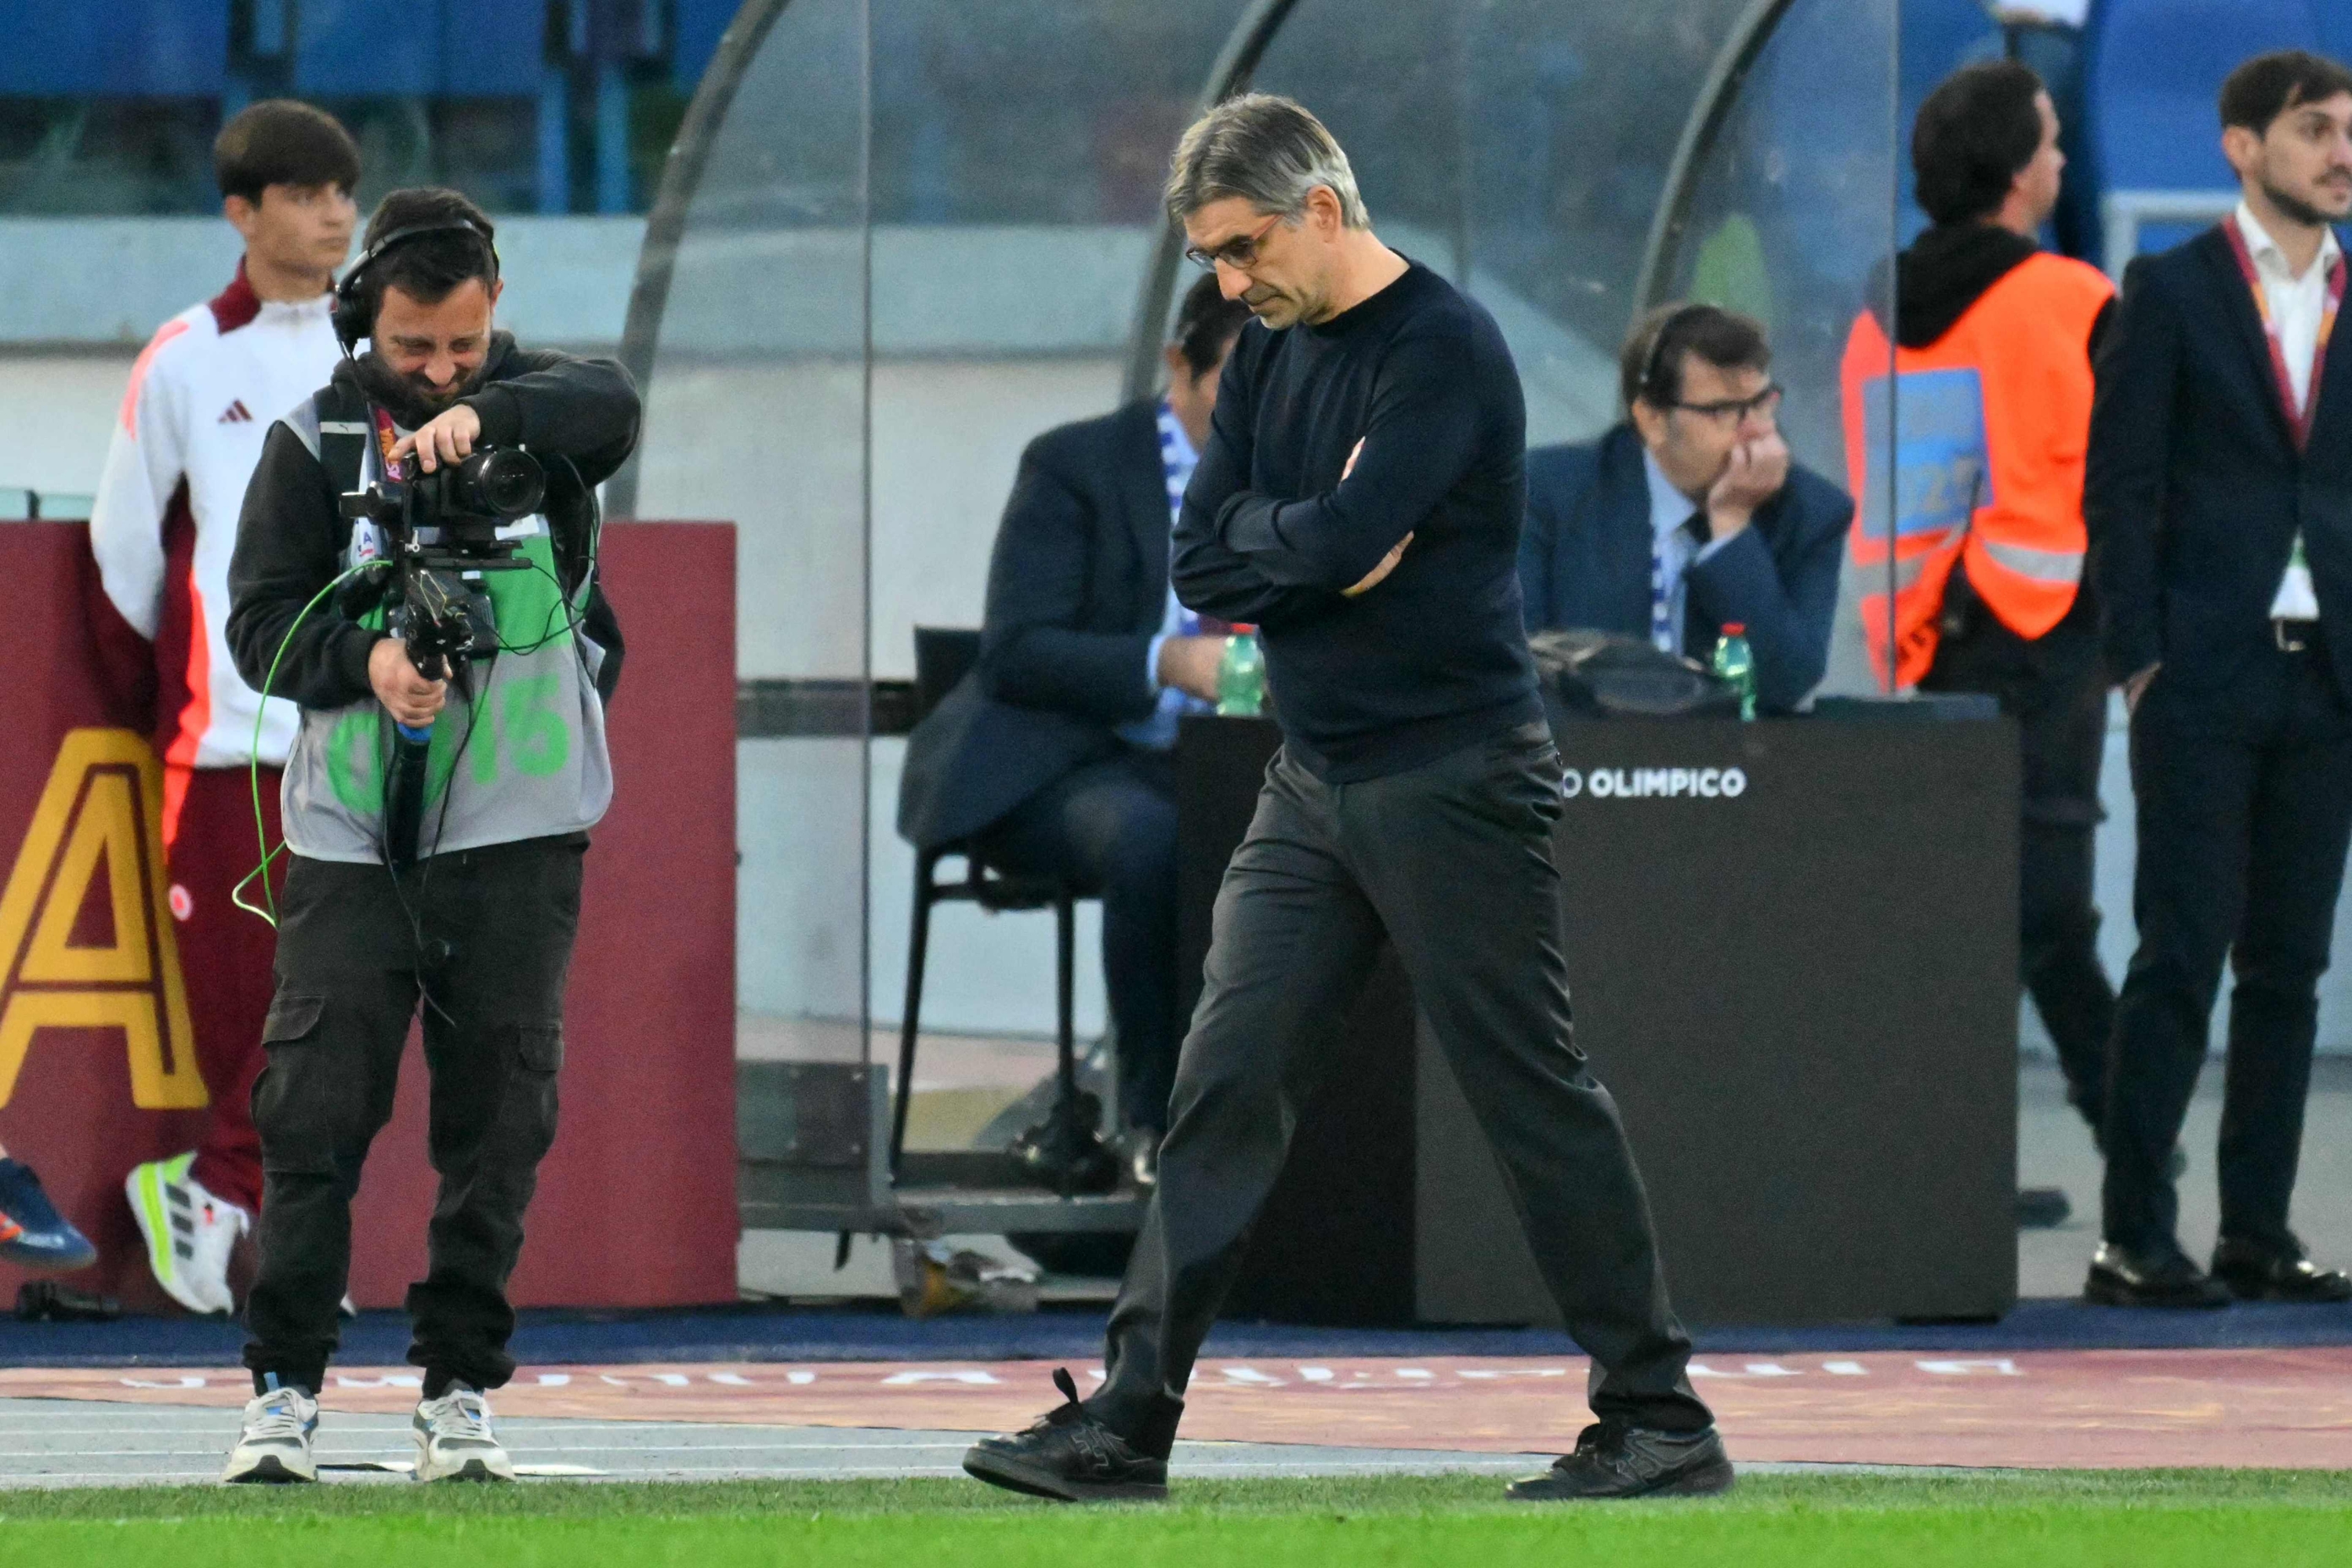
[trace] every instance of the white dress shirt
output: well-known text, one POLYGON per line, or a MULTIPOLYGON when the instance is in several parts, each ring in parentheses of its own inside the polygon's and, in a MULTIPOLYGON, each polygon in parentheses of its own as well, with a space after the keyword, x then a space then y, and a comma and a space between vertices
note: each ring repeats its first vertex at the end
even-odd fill
MULTIPOLYGON (((2299 415, 2308 413, 2321 329, 2327 305, 2329 274, 2343 254, 2333 229, 2325 230, 2316 260, 2299 277, 2293 273, 2284 253, 2242 199, 2233 217, 2254 265, 2267 308, 2268 326, 2280 348, 2299 415)), ((2299 533, 2270 611, 2273 619, 2317 619, 2318 608, 2299 533)))
POLYGON ((1680 656, 1685 650, 1687 573, 1692 565, 1713 555, 1729 541, 1715 539, 1702 545, 1692 525, 1701 509, 1674 485, 1647 448, 1643 454, 1654 540, 1654 573, 1662 574, 1671 628, 1670 640, 1654 636, 1653 640, 1663 651, 1680 656))
MULTIPOLYGON (((1150 715, 1118 727, 1117 733, 1133 746, 1166 751, 1175 743, 1180 718, 1186 713, 1213 712, 1216 707, 1176 688, 1163 685, 1158 674, 1161 646, 1171 637, 1197 635, 1199 618, 1181 605, 1171 582, 1168 587, 1161 626, 1147 646, 1146 682, 1156 697, 1156 706, 1150 715)), ((1198 452, 1165 399, 1159 407, 1158 427, 1172 528, 1180 514, 1183 492, 1199 460, 1198 452)))

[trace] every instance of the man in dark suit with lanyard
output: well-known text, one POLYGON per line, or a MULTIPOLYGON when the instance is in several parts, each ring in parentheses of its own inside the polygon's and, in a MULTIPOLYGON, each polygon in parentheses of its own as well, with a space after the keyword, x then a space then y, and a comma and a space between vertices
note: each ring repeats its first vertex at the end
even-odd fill
POLYGON ((1167 351, 1168 394, 1042 434, 1024 451, 993 549, 978 668, 914 731, 901 779, 899 832, 921 848, 979 834, 992 862, 1010 870, 1065 877, 1103 900, 1103 964, 1117 1039, 1121 1107, 1138 1181, 1151 1181, 1178 1052, 1175 819, 1171 750, 1181 714, 1211 710, 1227 633, 1177 604, 1168 574, 1171 522, 1207 434, 1220 374, 1248 312, 1204 280, 1185 297, 1167 351))
POLYGON ((2131 263, 2113 332, 2099 355, 2084 503, 2110 668, 2131 704, 2131 760, 2139 847, 2134 900, 2139 940, 2119 1001, 2106 1105, 2103 1238, 2084 1292, 2093 1301, 2130 1306, 2210 1307, 2238 1298, 2315 1301, 2352 1300, 2352 1278, 2312 1264, 2288 1226, 2315 1030, 2317 982, 2326 964, 2352 824, 2352 351, 2333 330, 2345 290, 2345 251, 2330 226, 2352 211, 2352 74, 2335 62, 2291 50, 2247 61, 2221 92, 2223 149, 2242 184, 2234 215, 2179 248, 2131 263), (2218 1169, 2221 1226, 2209 1277, 2180 1248, 2170 1158, 2204 1055, 2224 957, 2235 969, 2218 1169))

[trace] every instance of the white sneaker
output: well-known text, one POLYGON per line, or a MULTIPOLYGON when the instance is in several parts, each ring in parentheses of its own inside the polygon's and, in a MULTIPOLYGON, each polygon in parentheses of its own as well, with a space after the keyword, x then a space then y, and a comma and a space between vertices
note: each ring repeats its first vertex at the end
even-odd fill
POLYGON ((439 1398, 421 1401, 411 1424, 418 1452, 414 1476, 418 1480, 515 1480, 514 1465, 493 1434, 491 1415, 483 1394, 458 1383, 439 1398))
POLYGON ((317 1479, 311 1447, 318 1416, 318 1404, 299 1388, 283 1388, 255 1397, 245 1405, 242 1431, 223 1471, 222 1480, 230 1483, 314 1482, 317 1479))
POLYGON ((151 1267, 161 1288, 187 1309, 196 1313, 228 1313, 235 1308, 227 1279, 230 1254, 237 1238, 250 1228, 253 1219, 246 1210, 208 1192, 189 1174, 194 1155, 193 1152, 171 1159, 136 1165, 125 1179, 126 1195, 145 1241, 151 1267))

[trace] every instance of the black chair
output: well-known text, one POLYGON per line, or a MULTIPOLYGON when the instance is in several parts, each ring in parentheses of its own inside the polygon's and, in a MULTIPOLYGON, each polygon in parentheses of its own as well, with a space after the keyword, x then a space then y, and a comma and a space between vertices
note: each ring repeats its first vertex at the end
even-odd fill
MULTIPOLYGON (((898 1176, 908 1115, 932 906, 946 901, 971 902, 991 912, 1054 910, 1056 918, 1057 1097, 1048 1123, 1058 1134, 1048 1145, 1075 1147, 1092 1138, 1093 1127, 1077 1128, 1082 1116, 1075 1056, 1073 985, 1076 889, 1057 879, 1005 872, 992 865, 971 838, 918 851, 907 978, 889 1156, 892 1177, 898 1176), (962 879, 942 882, 936 876, 940 860, 959 857, 965 866, 962 879)), ((915 719, 919 723, 978 663, 982 635, 974 629, 916 627, 915 719)), ((1054 1163, 1055 1185, 1063 1196, 1071 1195, 1079 1161, 1066 1157, 1054 1163)))

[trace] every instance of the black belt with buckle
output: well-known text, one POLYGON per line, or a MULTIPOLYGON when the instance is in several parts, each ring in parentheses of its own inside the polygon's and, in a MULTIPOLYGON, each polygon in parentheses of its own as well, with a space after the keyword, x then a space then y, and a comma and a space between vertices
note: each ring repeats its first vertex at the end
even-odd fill
POLYGON ((2291 652, 2306 651, 2317 638, 2318 621, 2310 619, 2274 618, 2273 624, 2276 646, 2283 651, 2291 652))

